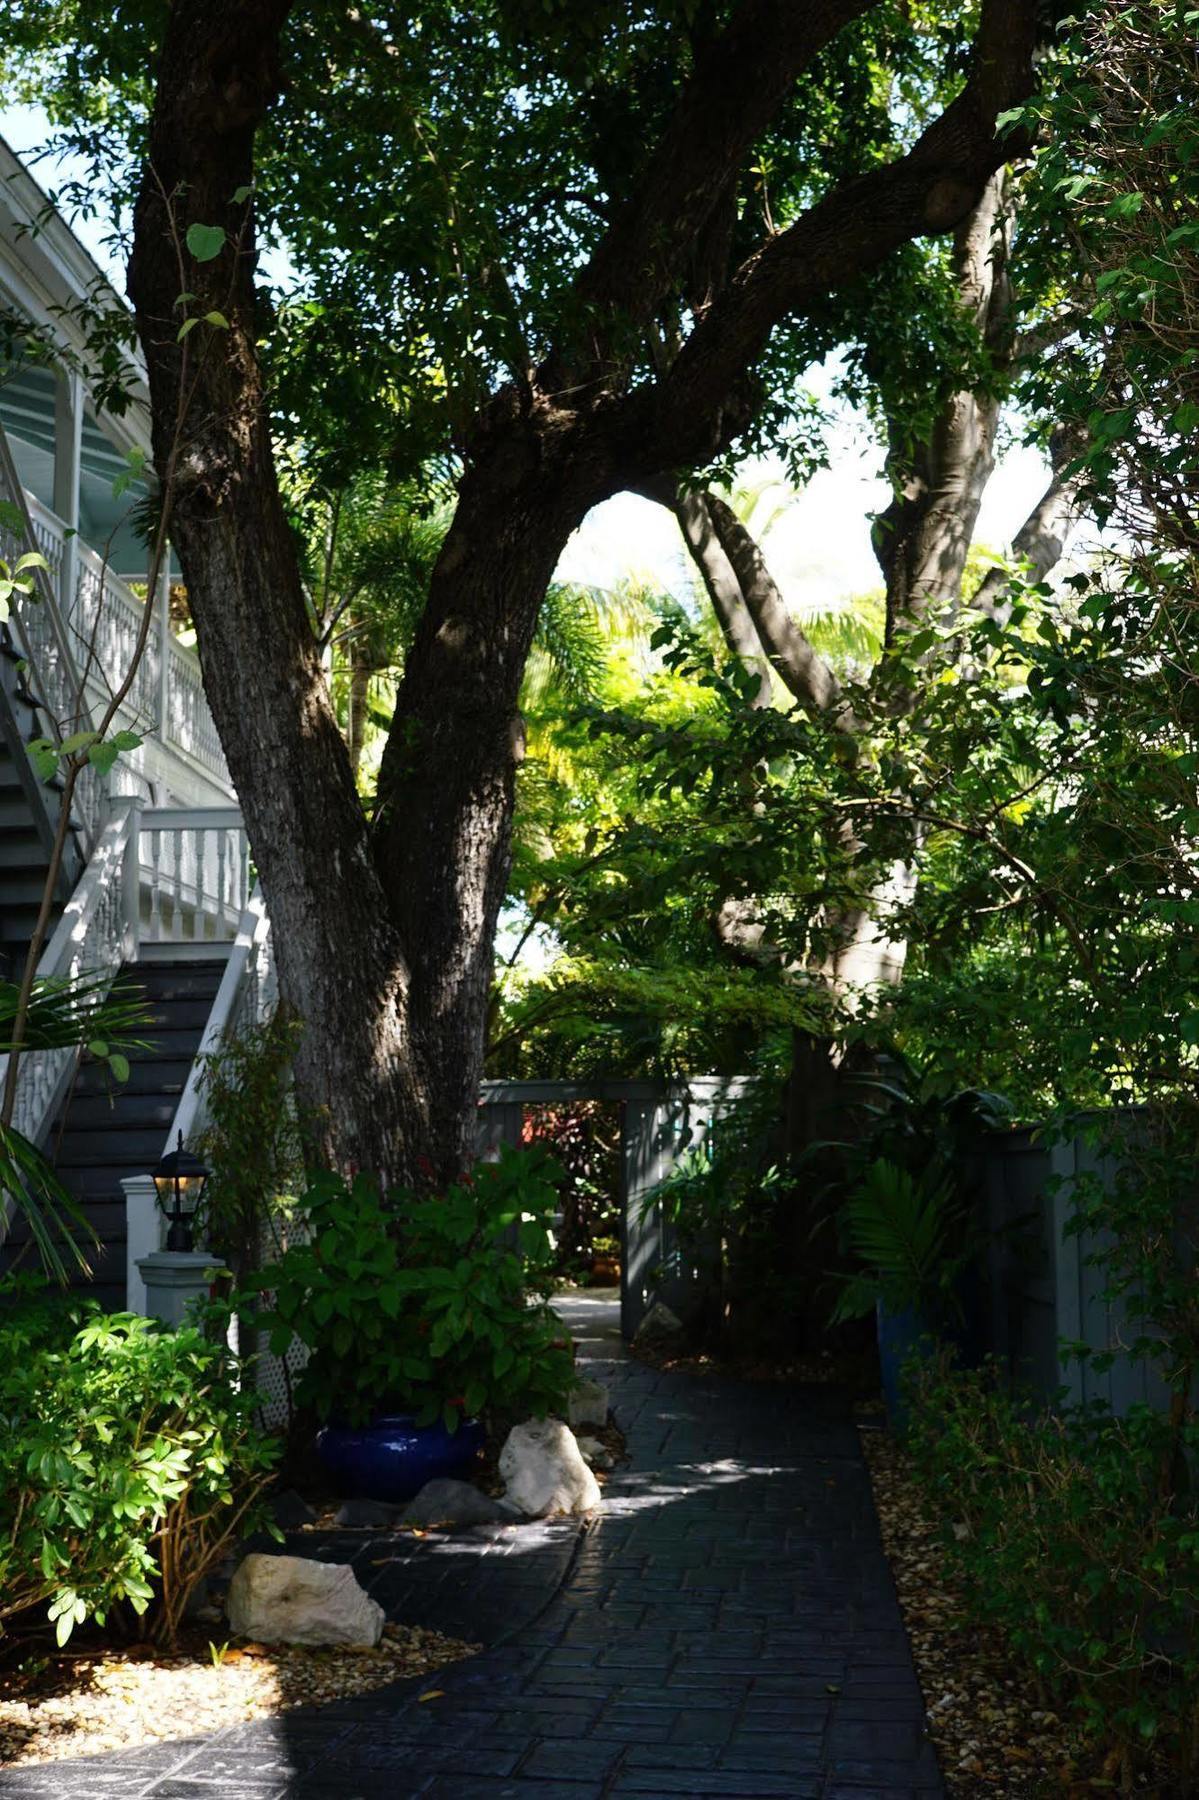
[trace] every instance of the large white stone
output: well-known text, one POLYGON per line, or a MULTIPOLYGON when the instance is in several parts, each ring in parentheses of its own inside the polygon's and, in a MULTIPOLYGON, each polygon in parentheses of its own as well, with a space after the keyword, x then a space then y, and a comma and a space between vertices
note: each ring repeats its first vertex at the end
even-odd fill
POLYGON ((506 1484, 505 1498, 531 1519, 561 1514, 580 1515, 599 1509, 602 1500, 596 1478, 583 1459, 572 1431, 560 1419, 532 1420, 512 1428, 499 1457, 499 1472, 506 1484))
POLYGON ((234 1633, 256 1641, 319 1645, 374 1646, 379 1642, 384 1626, 384 1610, 362 1590, 350 1565, 327 1563, 305 1558, 254 1553, 244 1559, 232 1577, 227 1596, 228 1621, 234 1633))
POLYGON ((633 1344, 661 1343, 674 1342, 680 1339, 684 1332, 683 1324, 669 1307, 663 1301, 656 1301, 649 1309, 634 1333, 633 1344))
POLYGON ((569 1395, 568 1404, 568 1422, 572 1430, 576 1432, 587 1426, 602 1427, 606 1424, 609 1410, 608 1389, 603 1383, 585 1378, 578 1382, 569 1395))

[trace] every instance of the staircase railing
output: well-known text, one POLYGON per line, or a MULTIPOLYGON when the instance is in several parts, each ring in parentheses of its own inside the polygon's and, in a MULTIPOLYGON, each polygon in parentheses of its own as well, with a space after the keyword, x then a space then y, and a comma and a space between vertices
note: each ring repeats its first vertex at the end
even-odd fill
MULTIPOLYGON (((208 1059, 230 1038, 265 1021, 276 1004, 277 988, 269 921, 260 892, 255 887, 240 917, 237 933, 195 1057, 164 1143, 164 1153, 175 1148, 181 1135, 185 1145, 195 1145, 209 1124, 208 1096, 203 1077, 208 1059)), ((148 1174, 125 1178, 127 1237, 127 1305, 133 1310, 144 1310, 146 1288, 137 1262, 161 1247, 162 1226, 152 1177, 148 1174)))
POLYGON ((138 930, 140 944, 205 945, 237 942, 249 900, 249 852, 241 812, 235 808, 143 809, 140 820, 140 866, 146 909, 138 930))
MULTIPOLYGON (((251 909, 262 905, 247 894, 249 857, 242 816, 237 809, 144 809, 137 798, 115 801, 87 865, 38 963, 38 979, 61 979, 86 974, 111 980, 122 965, 146 957, 230 953, 230 970, 238 969, 237 994, 258 968, 245 973, 250 953, 241 949, 251 909)), ((21 1058, 14 1125, 37 1143, 48 1131, 64 1096, 79 1053, 74 1049, 25 1051, 21 1058)), ((8 1059, 0 1057, 0 1087, 8 1059)))
MULTIPOLYGON (((27 669, 25 684, 37 708, 44 735, 61 741, 64 725, 69 732, 91 729, 92 723, 86 692, 73 656, 70 637, 59 607, 56 588, 44 569, 33 570, 34 593, 13 602, 8 624, 27 669)), ((0 554, 10 565, 27 552, 41 552, 53 570, 60 565, 64 540, 60 537, 56 562, 52 547, 35 527, 25 490, 21 486, 4 431, 0 426, 0 496, 7 508, 0 516, 0 554)), ((84 771, 76 787, 75 809, 89 851, 95 842, 102 822, 103 786, 90 767, 84 771)))
MULTIPOLYGON (((87 866, 63 912, 39 962, 38 980, 92 975, 102 984, 113 979, 121 965, 136 954, 136 930, 138 915, 137 804, 129 801, 119 803, 101 833, 87 866)), ((75 1047, 29 1050, 21 1055, 13 1125, 37 1143, 51 1125, 71 1079, 79 1053, 75 1047)), ((0 1057, 0 1088, 7 1074, 8 1056, 0 1057)))

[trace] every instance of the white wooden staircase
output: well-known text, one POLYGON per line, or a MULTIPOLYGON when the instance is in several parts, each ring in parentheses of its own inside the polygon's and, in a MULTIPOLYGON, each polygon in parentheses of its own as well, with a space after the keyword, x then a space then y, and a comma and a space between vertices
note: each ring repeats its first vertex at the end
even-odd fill
MULTIPOLYGON (((135 1262, 160 1246, 161 1229, 150 1171, 167 1149, 195 1138, 204 1125, 202 1060, 229 1031, 269 1010, 274 986, 269 925, 255 889, 241 812, 234 805, 150 805, 145 778, 118 765, 108 782, 89 771, 77 789, 64 868, 54 896, 53 929, 37 967, 40 979, 86 975, 139 988, 147 1003, 149 1050, 132 1055, 129 1082, 114 1085, 102 1066, 76 1050, 30 1051, 21 1057, 14 1125, 47 1152, 96 1231, 101 1247, 93 1256, 96 1294, 108 1305, 140 1308, 145 1297, 135 1262)), ((20 979, 45 885, 59 809, 60 782, 41 782, 26 749, 31 740, 93 727, 93 708, 121 677, 136 624, 124 615, 143 604, 124 584, 113 584, 84 546, 72 546, 78 580, 69 614, 60 608, 56 566, 38 574, 35 594, 16 603, 0 633, 0 979, 20 979), (81 682, 72 647, 75 637, 110 646, 112 666, 81 682), (87 606, 99 607, 103 632, 89 633, 87 606)), ((193 655, 163 636, 156 685, 163 699, 159 722, 163 743, 186 778, 220 781, 224 767, 193 655)), ((54 550, 46 519, 34 520, 0 429, 0 555, 11 564, 28 549, 54 550)), ((1 1200, 11 1224, 0 1267, 19 1254, 24 1240, 19 1211, 1 1200)), ((0 1087, 8 1059, 0 1055, 0 1087)))

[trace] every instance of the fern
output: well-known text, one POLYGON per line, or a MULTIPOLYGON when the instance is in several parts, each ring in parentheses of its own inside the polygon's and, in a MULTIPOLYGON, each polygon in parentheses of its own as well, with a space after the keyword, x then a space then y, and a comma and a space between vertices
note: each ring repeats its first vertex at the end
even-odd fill
POLYGON ((842 1217, 849 1247, 863 1268, 847 1280, 833 1313, 835 1323, 867 1315, 880 1300, 892 1311, 913 1310, 931 1317, 954 1305, 953 1286, 966 1260, 960 1249, 964 1213, 949 1179, 930 1171, 920 1176, 882 1157, 871 1163, 845 1203, 842 1217))

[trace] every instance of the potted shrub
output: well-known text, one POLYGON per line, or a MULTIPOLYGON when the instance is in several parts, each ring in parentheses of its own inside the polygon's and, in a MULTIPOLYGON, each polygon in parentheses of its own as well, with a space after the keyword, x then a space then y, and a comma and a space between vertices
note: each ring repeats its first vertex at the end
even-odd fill
POLYGON ((275 1353, 283 1355, 296 1337, 310 1353, 294 1389, 297 1404, 311 1408, 321 1422, 317 1450, 339 1487, 365 1497, 394 1501, 412 1497, 430 1478, 467 1473, 484 1442, 483 1416, 492 1413, 540 1414, 562 1406, 574 1379, 570 1346, 541 1284, 553 1254, 547 1223, 557 1203, 554 1166, 542 1152, 505 1149, 498 1164, 485 1164, 441 1196, 423 1199, 402 1190, 382 1196, 370 1178, 319 1177, 301 1201, 307 1235, 250 1284, 271 1301, 260 1315, 275 1353))
POLYGON ((621 1279, 620 1249, 619 1240, 614 1236, 600 1236, 593 1238, 590 1277, 595 1285, 608 1285, 621 1279))
POLYGON ((903 1424, 899 1379, 903 1364, 923 1347, 959 1333, 965 1321, 959 1288, 976 1252, 967 1212, 949 1175, 935 1163, 917 1173, 883 1156, 871 1161, 844 1200, 839 1214, 846 1246, 860 1267, 847 1276, 832 1314, 834 1324, 876 1314, 881 1381, 889 1419, 895 1427, 903 1424))

